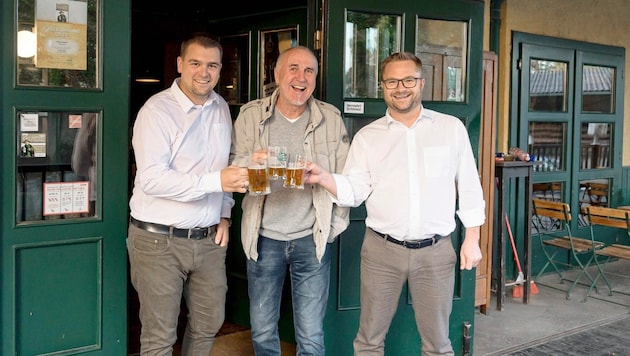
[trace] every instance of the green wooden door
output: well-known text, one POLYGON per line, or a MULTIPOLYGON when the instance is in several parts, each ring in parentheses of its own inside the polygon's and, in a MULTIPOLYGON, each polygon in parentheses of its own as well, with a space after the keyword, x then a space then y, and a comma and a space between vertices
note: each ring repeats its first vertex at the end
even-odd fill
POLYGON ((15 0, 1 2, 0 16, 2 45, 0 63, 0 107, 1 203, 0 258, 1 308, 0 355, 74 354, 125 355, 127 346, 126 304, 127 290, 127 258, 126 249, 128 168, 130 5, 128 0, 47 1, 15 0), (59 17, 60 10, 66 15, 66 21, 59 17), (89 152, 87 156, 79 156, 79 152, 89 152), (26 140, 34 149, 28 151, 26 140))
MULTIPOLYGON (((478 153, 481 111, 483 11, 483 3, 455 1, 413 1, 396 0, 386 1, 329 0, 325 2, 325 17, 323 63, 324 99, 342 109, 348 130, 351 135, 364 125, 384 115, 386 107, 378 89, 380 61, 393 52, 403 50, 419 54, 423 60, 426 82, 423 97, 423 106, 460 117, 468 128, 473 148, 478 153), (455 34, 455 46, 442 34, 455 34)), ((359 207, 351 211, 351 224, 334 245, 333 271, 326 324, 326 344, 329 355, 352 355, 352 342, 358 329, 359 311, 359 272, 360 250, 365 229, 365 208, 359 207)), ((450 330, 451 341, 457 355, 470 351, 471 344, 464 341, 464 330, 468 325, 472 336, 474 321, 475 271, 457 273, 450 330)), ((388 334, 385 349, 387 355, 418 355, 421 347, 408 292, 405 287, 399 301, 398 310, 388 334)), ((458 249, 463 238, 459 231, 454 234, 454 244, 458 249)))
MULTIPOLYGON (((539 164, 534 166, 533 183, 533 197, 569 203, 573 215, 571 225, 574 235, 589 238, 590 232, 583 207, 591 205, 614 207, 619 205, 622 200, 622 166, 621 155, 623 135, 624 75, 625 52, 623 48, 520 33, 514 33, 514 41, 512 78, 514 97, 512 103, 513 117, 517 118, 510 127, 511 141, 535 155, 539 164)), ((532 272, 535 276, 547 262, 539 244, 535 241, 532 253, 532 272)), ((601 236, 606 243, 615 242, 616 234, 606 231, 601 236)), ((518 216, 523 216, 518 205, 510 209, 517 210, 518 216)), ((522 227, 523 221, 518 221, 516 229, 522 227)), ((570 262, 567 254, 564 262, 570 262)))

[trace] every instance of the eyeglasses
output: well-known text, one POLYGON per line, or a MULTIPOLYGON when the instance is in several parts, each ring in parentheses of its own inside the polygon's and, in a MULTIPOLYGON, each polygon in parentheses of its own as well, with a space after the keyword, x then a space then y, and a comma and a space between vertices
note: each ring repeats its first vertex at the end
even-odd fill
POLYGON ((402 83, 403 87, 408 88, 413 88, 417 85, 417 81, 422 79, 424 78, 418 77, 413 77, 411 78, 397 79, 393 79, 383 80, 382 82, 385 88, 390 89, 394 89, 398 87, 399 83, 402 83))

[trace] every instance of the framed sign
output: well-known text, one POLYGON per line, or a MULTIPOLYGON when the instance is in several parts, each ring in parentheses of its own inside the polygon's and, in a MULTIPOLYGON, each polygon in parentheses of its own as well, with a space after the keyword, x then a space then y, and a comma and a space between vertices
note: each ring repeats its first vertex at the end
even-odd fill
POLYGON ((265 97, 271 95, 277 86, 275 82, 274 74, 274 70, 279 54, 287 49, 298 45, 298 26, 291 28, 279 29, 260 32, 260 45, 259 49, 260 57, 260 86, 259 97, 265 97))

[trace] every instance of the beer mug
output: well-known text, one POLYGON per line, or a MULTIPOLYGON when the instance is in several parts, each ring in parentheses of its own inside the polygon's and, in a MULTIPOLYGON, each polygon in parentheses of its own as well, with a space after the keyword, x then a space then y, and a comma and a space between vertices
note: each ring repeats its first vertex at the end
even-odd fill
POLYGON ((269 178, 268 180, 267 161, 265 160, 250 160, 250 163, 248 165, 249 189, 249 195, 265 195, 271 193, 269 178))
POLYGON ((286 176, 282 187, 291 188, 304 189, 304 176, 306 164, 306 158, 302 155, 290 155, 288 163, 286 169, 286 176))
POLYGON ((269 146, 268 149, 268 173, 271 180, 285 179, 285 172, 287 164, 288 155, 287 154, 287 150, 285 146, 269 146))

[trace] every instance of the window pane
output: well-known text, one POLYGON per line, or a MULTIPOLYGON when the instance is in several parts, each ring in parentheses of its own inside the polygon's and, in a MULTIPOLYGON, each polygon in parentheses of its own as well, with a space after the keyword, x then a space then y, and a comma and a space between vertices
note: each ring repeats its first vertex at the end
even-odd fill
POLYGON ((17 157, 16 222, 65 219, 73 219, 96 215, 98 163, 97 162, 99 114, 92 112, 54 112, 20 111, 17 118, 18 124, 16 153, 17 157))
POLYGON ((351 98, 381 98, 382 94, 379 84, 380 78, 380 63, 389 55, 400 50, 401 26, 401 17, 392 15, 370 14, 348 11, 346 19, 345 30, 344 67, 344 97, 351 98))
POLYGON ((548 122, 530 122, 529 127, 529 139, 528 152, 536 157, 534 161, 541 162, 533 167, 534 171, 541 172, 548 172, 565 170, 565 161, 566 133, 567 127, 566 123, 548 122))
MULTIPOLYGON (((558 202, 563 200, 564 183, 559 181, 551 182, 536 183, 532 184, 532 198, 558 202)), ((543 216, 538 216, 534 215, 532 218, 532 226, 533 228, 532 233, 537 233, 538 230, 555 230, 563 228, 561 224, 555 219, 543 216)))
POLYGON ((423 93, 423 101, 452 101, 461 102, 465 101, 466 66, 468 44, 467 23, 459 21, 435 20, 417 18, 416 55, 422 60, 425 79, 425 87, 423 93))
POLYGON ((615 69, 610 67, 583 65, 583 72, 582 97, 582 112, 614 113, 614 103, 613 99, 614 89, 614 81, 615 69))
POLYGON ((35 86, 77 88, 96 88, 100 87, 98 71, 98 34, 97 21, 99 4, 97 0, 56 2, 52 1, 19 0, 18 5, 17 53, 17 84, 21 86, 35 86))
POLYGON ((536 183, 532 184, 533 197, 539 199, 553 201, 561 201, 563 194, 563 182, 546 182, 544 183, 536 183))
POLYGON ((218 92, 230 105, 239 104, 243 104, 249 101, 249 61, 249 34, 230 36, 221 38, 221 42, 223 49, 223 64, 218 85, 218 92))
POLYGON ((567 112, 567 63, 541 60, 530 60, 530 86, 529 111, 567 112))
POLYGON ((578 192, 578 198, 580 205, 579 225, 583 226, 587 225, 587 220, 582 208, 586 206, 594 206, 609 207, 610 195, 609 186, 610 188, 610 179, 593 179, 591 180, 584 180, 580 181, 580 188, 578 192))
POLYGON ((580 155, 581 169, 592 169, 611 168, 611 152, 610 147, 612 128, 612 124, 604 123, 583 123, 581 127, 581 146, 580 155))

